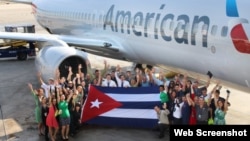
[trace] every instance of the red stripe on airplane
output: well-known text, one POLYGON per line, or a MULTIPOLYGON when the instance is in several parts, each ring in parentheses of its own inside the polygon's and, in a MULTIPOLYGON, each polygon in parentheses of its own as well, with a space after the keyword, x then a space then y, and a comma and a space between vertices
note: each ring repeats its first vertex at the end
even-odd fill
POLYGON ((240 53, 245 53, 250 54, 250 43, 246 34, 242 25, 243 24, 239 24, 237 25, 232 29, 231 33, 231 37, 234 45, 237 51, 242 52, 240 53))

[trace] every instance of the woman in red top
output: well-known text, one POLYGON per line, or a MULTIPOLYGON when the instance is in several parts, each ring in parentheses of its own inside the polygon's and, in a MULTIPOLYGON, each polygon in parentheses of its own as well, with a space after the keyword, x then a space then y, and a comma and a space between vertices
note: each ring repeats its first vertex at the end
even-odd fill
MULTIPOLYGON (((190 120, 189 124, 192 125, 196 125, 196 112, 195 107, 192 106, 191 110, 190 119, 190 120)), ((197 101, 197 98, 194 93, 193 85, 192 84, 190 88, 191 90, 191 95, 190 95, 192 102, 193 100, 196 104, 197 101)))
POLYGON ((58 120, 57 122, 56 115, 57 108, 56 106, 57 102, 56 98, 52 98, 50 94, 49 98, 50 96, 49 101, 50 101, 49 108, 48 117, 47 115, 46 123, 49 128, 49 132, 51 140, 54 141, 56 140, 56 136, 59 128, 58 120))

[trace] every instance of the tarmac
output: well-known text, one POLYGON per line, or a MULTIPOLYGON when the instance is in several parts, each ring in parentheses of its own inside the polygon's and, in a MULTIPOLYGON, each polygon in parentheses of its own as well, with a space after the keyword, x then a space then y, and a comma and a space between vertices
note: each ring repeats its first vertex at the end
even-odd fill
MULTIPOLYGON (((30 93, 27 86, 28 81, 36 87, 40 87, 36 75, 36 71, 34 62, 34 58, 30 58, 25 61, 18 61, 15 59, 6 59, 0 60, 0 111, 0 141, 40 141, 44 140, 44 136, 38 136, 37 125, 34 118, 34 109, 35 103, 33 97, 30 93)), ((79 133, 73 138, 69 139, 73 141, 96 141, 100 140, 105 141, 156 141, 161 139, 157 139, 157 133, 150 130, 142 129, 134 129, 111 127, 107 127, 88 125, 84 125, 79 133)), ((227 124, 238 125, 238 124, 245 125, 250 125, 250 94, 239 90, 222 87, 222 95, 224 98, 226 89, 230 89, 231 91, 230 101, 231 105, 227 114, 226 117, 227 124)), ((36 33, 48 33, 40 27, 36 22, 31 12, 31 6, 22 4, 7 4, 3 2, 0 2, 0 26, 8 24, 14 24, 27 23, 36 24, 36 33)), ((91 55, 89 56, 92 67, 100 69, 103 65, 103 61, 107 60, 111 65, 115 66, 119 64, 124 67, 128 67, 132 65, 132 63, 91 55)), ((167 136, 162 140, 166 141, 170 138, 167 136)), ((214 87, 212 86, 208 88, 214 87)))

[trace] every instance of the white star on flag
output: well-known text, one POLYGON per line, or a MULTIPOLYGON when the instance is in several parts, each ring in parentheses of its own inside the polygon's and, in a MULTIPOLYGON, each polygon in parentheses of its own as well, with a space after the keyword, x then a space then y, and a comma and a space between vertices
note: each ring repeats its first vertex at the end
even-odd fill
POLYGON ((97 107, 99 110, 99 105, 103 103, 104 102, 99 102, 99 100, 97 98, 96 100, 91 102, 91 104, 92 104, 90 108, 97 107))

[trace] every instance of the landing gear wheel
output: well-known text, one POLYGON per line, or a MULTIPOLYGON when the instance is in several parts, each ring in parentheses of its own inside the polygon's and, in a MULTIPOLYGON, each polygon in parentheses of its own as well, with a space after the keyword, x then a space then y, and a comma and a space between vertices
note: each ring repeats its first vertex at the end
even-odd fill
POLYGON ((20 60, 26 60, 27 58, 27 54, 22 52, 20 53, 18 53, 17 59, 20 60))

